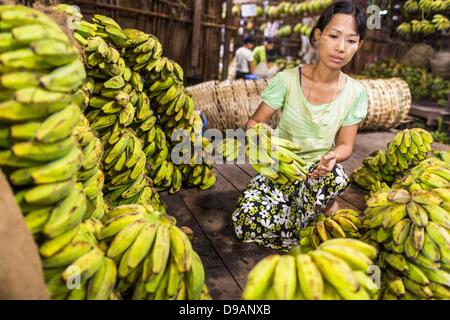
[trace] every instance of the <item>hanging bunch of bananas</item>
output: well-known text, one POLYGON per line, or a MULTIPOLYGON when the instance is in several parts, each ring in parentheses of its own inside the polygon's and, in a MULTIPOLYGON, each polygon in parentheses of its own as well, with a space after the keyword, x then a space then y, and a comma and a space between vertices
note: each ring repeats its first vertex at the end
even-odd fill
POLYGON ((309 37, 312 31, 312 27, 311 27, 307 25, 301 24, 303 23, 297 23, 294 28, 294 32, 300 35, 304 35, 308 37, 309 37))
POLYGON ((450 9, 450 3, 446 0, 419 0, 419 4, 420 8, 422 11, 426 12, 435 11, 433 12, 441 11, 445 11, 450 9))
POLYGON ((408 0, 404 3, 403 8, 404 8, 406 12, 410 13, 414 13, 419 11, 419 5, 418 1, 414 0, 408 0))
POLYGON ((378 290, 376 285, 366 273, 377 255, 377 249, 363 242, 353 239, 333 239, 322 243, 317 249, 304 254, 297 254, 294 249, 289 255, 271 255, 260 261, 249 273, 246 286, 243 293, 243 299, 250 300, 270 299, 289 300, 368 300, 376 298, 378 290))
POLYGON ((435 25, 436 29, 442 31, 447 31, 449 28, 450 30, 450 22, 447 17, 441 14, 435 14, 432 19, 432 23, 435 25))
POLYGON ((278 183, 283 184, 291 183, 295 181, 303 181, 308 173, 305 161, 295 153, 300 151, 301 147, 287 140, 279 138, 273 135, 260 123, 246 131, 247 143, 245 151, 250 163, 255 170, 259 173, 278 183))
POLYGON ((92 218, 101 219, 109 207, 104 199, 103 190, 105 177, 102 168, 103 146, 100 140, 89 126, 89 122, 84 115, 81 115, 79 122, 74 130, 74 134, 77 139, 79 146, 82 148, 83 158, 80 170, 77 177, 78 181, 83 184, 83 188, 87 198, 89 199, 87 209, 86 216, 92 218))
POLYGON ((293 32, 293 29, 291 25, 287 25, 280 28, 276 31, 275 37, 278 38, 287 38, 291 36, 293 32))
POLYGON ((397 176, 402 175, 414 165, 416 165, 427 157, 428 152, 431 151, 431 146, 433 139, 429 132, 421 128, 413 128, 401 131, 396 134, 393 140, 388 143, 386 151, 381 150, 374 153, 370 156, 363 160, 363 166, 354 171, 351 178, 360 186, 366 189, 370 190, 372 185, 377 183, 377 181, 381 181, 391 184, 397 176))
POLYGON ((385 252, 382 256, 380 263, 387 268, 388 298, 393 295, 407 297, 412 295, 417 298, 442 298, 442 292, 449 292, 450 282, 450 188, 435 188, 431 190, 417 190, 410 192, 404 189, 394 189, 390 191, 380 191, 367 201, 368 208, 365 212, 363 226, 369 230, 365 236, 382 245, 385 252))
POLYGON ((353 238, 358 239, 362 237, 360 230, 362 223, 359 217, 360 216, 360 212, 350 209, 342 209, 334 212, 331 216, 327 217, 323 214, 320 214, 313 223, 300 231, 300 243, 302 252, 306 252, 318 248, 320 244, 330 239, 337 238, 353 238))
POLYGON ((142 205, 122 205, 109 211, 107 215, 108 220, 100 231, 98 237, 107 242, 106 255, 116 263, 118 276, 120 279, 116 289, 126 297, 130 296, 134 299, 144 300, 178 299, 176 300, 193 299, 198 300, 207 292, 205 281, 205 272, 200 258, 194 250, 188 237, 182 230, 175 225, 176 220, 168 216, 159 216, 149 213, 142 205))

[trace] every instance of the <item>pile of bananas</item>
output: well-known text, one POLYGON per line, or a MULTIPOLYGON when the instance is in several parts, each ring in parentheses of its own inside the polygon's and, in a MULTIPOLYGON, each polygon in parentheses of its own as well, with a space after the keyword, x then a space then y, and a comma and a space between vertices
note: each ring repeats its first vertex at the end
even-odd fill
MULTIPOLYGON (((158 123, 162 130, 160 135, 163 146, 154 148, 145 146, 148 163, 154 173, 155 183, 159 190, 169 190, 173 193, 178 191, 181 187, 179 168, 171 162, 170 157, 173 146, 169 141, 174 137, 190 138, 192 143, 191 148, 202 148, 203 142, 201 138, 202 126, 202 121, 198 113, 194 111, 195 107, 192 98, 187 94, 183 85, 184 75, 182 68, 175 62, 162 55, 162 47, 158 40, 153 36, 134 29, 125 29, 128 42, 124 55, 128 65, 135 70, 140 70, 142 75, 145 79, 145 86, 154 111, 158 116, 158 123), (168 171, 174 173, 174 177, 163 179, 156 179, 157 172, 166 172, 166 167, 170 167, 168 171), (166 147, 168 152, 167 156, 163 159, 162 155, 166 154, 166 147)), ((211 172, 204 181, 188 184, 192 186, 198 186, 205 190, 215 184, 215 177, 211 172)), ((202 167, 203 171, 207 172, 211 171, 211 164, 204 161, 196 164, 202 167)), ((191 162, 191 169, 189 173, 193 171, 193 166, 191 162)), ((190 159, 194 157, 193 152, 190 159)))
POLYGON ((85 216, 87 200, 81 184, 77 182, 77 175, 83 161, 82 153, 73 134, 81 112, 73 94, 84 81, 86 74, 78 53, 65 34, 51 18, 38 11, 23 6, 0 6, 0 20, 3 30, 0 51, 0 84, 1 88, 0 117, 0 165, 11 183, 18 203, 26 217, 26 223, 39 242, 44 238, 53 238, 79 225, 85 216))
POLYGON ((152 183, 146 174, 146 159, 142 143, 132 128, 136 123, 141 127, 156 120, 150 108, 149 101, 143 92, 143 81, 139 74, 127 67, 116 46, 121 46, 125 44, 126 38, 119 26, 111 19, 97 14, 93 19, 93 23, 82 21, 74 26, 77 41, 83 46, 87 57, 86 62, 89 78, 83 87, 81 95, 87 104, 84 111, 92 129, 98 133, 104 147, 103 162, 107 190, 106 195, 111 201, 113 205, 132 203, 142 203, 152 209, 165 211, 156 192, 152 187, 152 183))
POLYGON ((360 231, 362 225, 359 212, 351 209, 342 209, 334 212, 331 216, 327 217, 323 214, 320 214, 313 223, 300 231, 300 244, 302 252, 306 252, 318 248, 320 244, 330 239, 337 238, 352 238, 359 239, 362 235, 360 231))
POLYGON ((304 254, 298 254, 294 251, 287 255, 271 255, 260 261, 249 273, 247 283, 243 293, 243 299, 250 300, 269 299, 294 300, 368 300, 376 298, 379 289, 366 273, 373 260, 377 255, 377 250, 372 246, 354 239, 333 239, 322 243, 317 249, 304 254))
POLYGON ((104 227, 99 231, 98 238, 107 243, 106 255, 117 264, 117 274, 120 279, 116 289, 125 297, 130 296, 134 299, 143 300, 156 300, 167 299, 178 300, 208 298, 207 289, 205 283, 205 272, 200 258, 194 250, 188 237, 182 230, 175 225, 175 219, 166 215, 160 216, 150 213, 142 205, 122 205, 109 211, 104 227))
POLYGON ((300 151, 301 147, 287 140, 279 138, 273 135, 260 123, 246 131, 247 143, 245 150, 249 162, 256 171, 261 174, 278 183, 283 184, 291 183, 297 181, 303 181, 308 173, 305 161, 295 153, 300 151))
POLYGON ((36 10, 20 6, 0 6, 0 21, 4 30, 0 59, 2 63, 0 80, 2 89, 1 118, 1 150, 0 163, 12 185, 26 222, 38 245, 43 261, 45 280, 53 299, 83 299, 87 297, 100 299, 117 298, 113 293, 115 278, 114 265, 105 257, 94 234, 101 228, 101 221, 89 217, 102 217, 105 203, 97 211, 92 203, 101 192, 101 187, 88 186, 83 179, 98 175, 98 161, 101 156, 101 150, 94 150, 98 146, 95 142, 88 147, 95 137, 80 133, 80 119, 79 96, 74 94, 84 81, 86 74, 78 52, 72 47, 68 38, 51 18, 36 10))
MULTIPOLYGON (((135 186, 147 185, 146 195, 155 194, 149 206, 159 207, 163 211, 150 180, 144 179, 144 175, 150 175, 157 190, 168 190, 173 193, 180 190, 182 182, 188 180, 180 178, 180 170, 170 159, 171 151, 173 147, 168 140, 179 130, 189 134, 201 135, 202 123, 200 116, 195 112, 192 98, 186 94, 183 84, 183 70, 177 63, 162 55, 162 46, 156 37, 134 29, 123 29, 111 18, 99 15, 95 15, 91 22, 82 21, 74 25, 76 38, 84 47, 88 57, 87 61, 88 73, 94 81, 92 95, 84 94, 85 100, 89 100, 89 106, 85 112, 92 125, 100 134, 104 143, 109 142, 110 146, 105 143, 105 153, 112 152, 109 159, 105 160, 109 166, 106 176, 107 182, 115 178, 124 192, 127 183, 133 192, 135 186), (158 143, 154 141, 156 136, 156 124, 161 128, 158 143), (131 152, 127 155, 123 152, 119 153, 124 147, 131 152), (117 133, 124 139, 117 140, 117 133), (132 161, 137 160, 133 169, 132 161), (129 182, 135 182, 132 188, 129 182)), ((215 184, 210 163, 202 162, 203 171, 210 173, 205 179, 196 184, 190 185, 201 186, 203 190, 215 184)), ((128 196, 125 200, 121 196, 112 204, 134 203, 140 195, 128 196)), ((117 183, 112 188, 116 197, 120 194, 117 183)), ((66 8, 59 6, 60 9, 70 13, 66 8)), ((189 173, 194 170, 192 165, 189 173)))
POLYGON ((354 171, 351 178, 361 187, 370 190, 372 185, 376 184, 377 181, 391 183, 395 180, 397 176, 402 175, 412 167, 426 158, 429 151, 431 151, 431 146, 433 139, 429 132, 420 128, 414 128, 401 131, 396 134, 393 140, 388 143, 386 152, 383 150, 377 151, 370 156, 363 160, 363 166, 354 171))
POLYGON ((365 212, 363 226, 369 230, 366 235, 371 240, 382 245, 383 251, 380 257, 380 265, 387 270, 385 279, 387 286, 383 298, 402 297, 406 298, 411 297, 423 299, 436 298, 450 298, 450 290, 450 187, 446 188, 434 188, 430 190, 415 190, 411 192, 405 189, 397 189, 381 191, 370 198, 367 202, 368 207, 365 212))
POLYGON ((312 31, 312 27, 311 27, 307 25, 301 24, 303 23, 297 23, 294 28, 294 32, 300 35, 304 35, 308 37, 310 36, 312 31))
POLYGON ((400 77, 407 82, 413 98, 415 99, 430 98, 441 106, 445 106, 447 102, 449 91, 450 93, 450 81, 442 79, 441 77, 435 76, 423 68, 417 68, 402 66, 392 59, 388 60, 382 61, 366 66, 364 74, 370 78, 381 78, 400 77))

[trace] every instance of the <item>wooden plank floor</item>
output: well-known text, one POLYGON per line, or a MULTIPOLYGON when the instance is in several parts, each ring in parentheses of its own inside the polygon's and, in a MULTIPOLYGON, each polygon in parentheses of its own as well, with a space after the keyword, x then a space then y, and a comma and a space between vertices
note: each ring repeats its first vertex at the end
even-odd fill
MULTIPOLYGON (((215 170, 217 177, 217 184, 212 188, 205 191, 200 191, 196 189, 182 189, 177 195, 161 194, 161 198, 167 205, 168 213, 176 218, 178 226, 187 226, 194 230, 193 248, 200 254, 206 270, 206 281, 213 299, 239 299, 246 282, 246 278, 250 270, 261 258, 276 252, 272 250, 263 248, 253 244, 243 244, 237 241, 232 228, 231 215, 234 210, 239 195, 245 187, 255 172, 250 165, 216 165, 215 170)), ((384 132, 364 132, 358 134, 352 157, 346 161, 342 163, 348 175, 359 166, 364 158, 377 150, 384 149, 386 145, 394 136, 393 132, 388 131, 384 132)), ((364 191, 356 186, 352 185, 338 199, 341 208, 364 209, 364 191)), ((434 149, 449 150, 449 146, 435 144, 434 149)))

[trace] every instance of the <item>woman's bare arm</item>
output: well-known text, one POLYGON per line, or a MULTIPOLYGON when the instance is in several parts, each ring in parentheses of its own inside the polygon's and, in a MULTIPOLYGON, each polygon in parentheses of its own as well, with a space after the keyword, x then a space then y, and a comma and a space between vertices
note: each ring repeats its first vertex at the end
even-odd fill
POLYGON ((247 122, 246 125, 246 129, 250 128, 257 124, 258 123, 267 123, 275 112, 277 110, 273 108, 266 104, 266 103, 262 102, 254 113, 247 122))
POLYGON ((344 126, 342 127, 339 132, 335 150, 334 151, 336 154, 336 159, 338 163, 345 160, 351 156, 356 138, 358 128, 358 124, 354 124, 356 125, 344 126))

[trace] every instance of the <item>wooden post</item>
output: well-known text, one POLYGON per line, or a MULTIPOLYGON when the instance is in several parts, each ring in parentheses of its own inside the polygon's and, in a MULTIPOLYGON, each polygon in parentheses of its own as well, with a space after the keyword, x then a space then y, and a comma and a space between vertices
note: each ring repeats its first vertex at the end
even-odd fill
POLYGON ((199 56, 201 48, 201 42, 202 24, 203 4, 203 0, 195 0, 194 10, 193 23, 192 49, 191 56, 191 65, 193 69, 197 69, 199 62, 199 56))
POLYGON ((232 25, 233 20, 232 11, 233 1, 231 0, 227 0, 226 14, 225 29, 224 49, 223 52, 223 61, 222 76, 222 80, 226 80, 228 76, 229 56, 231 37, 231 30, 227 27, 232 25))

